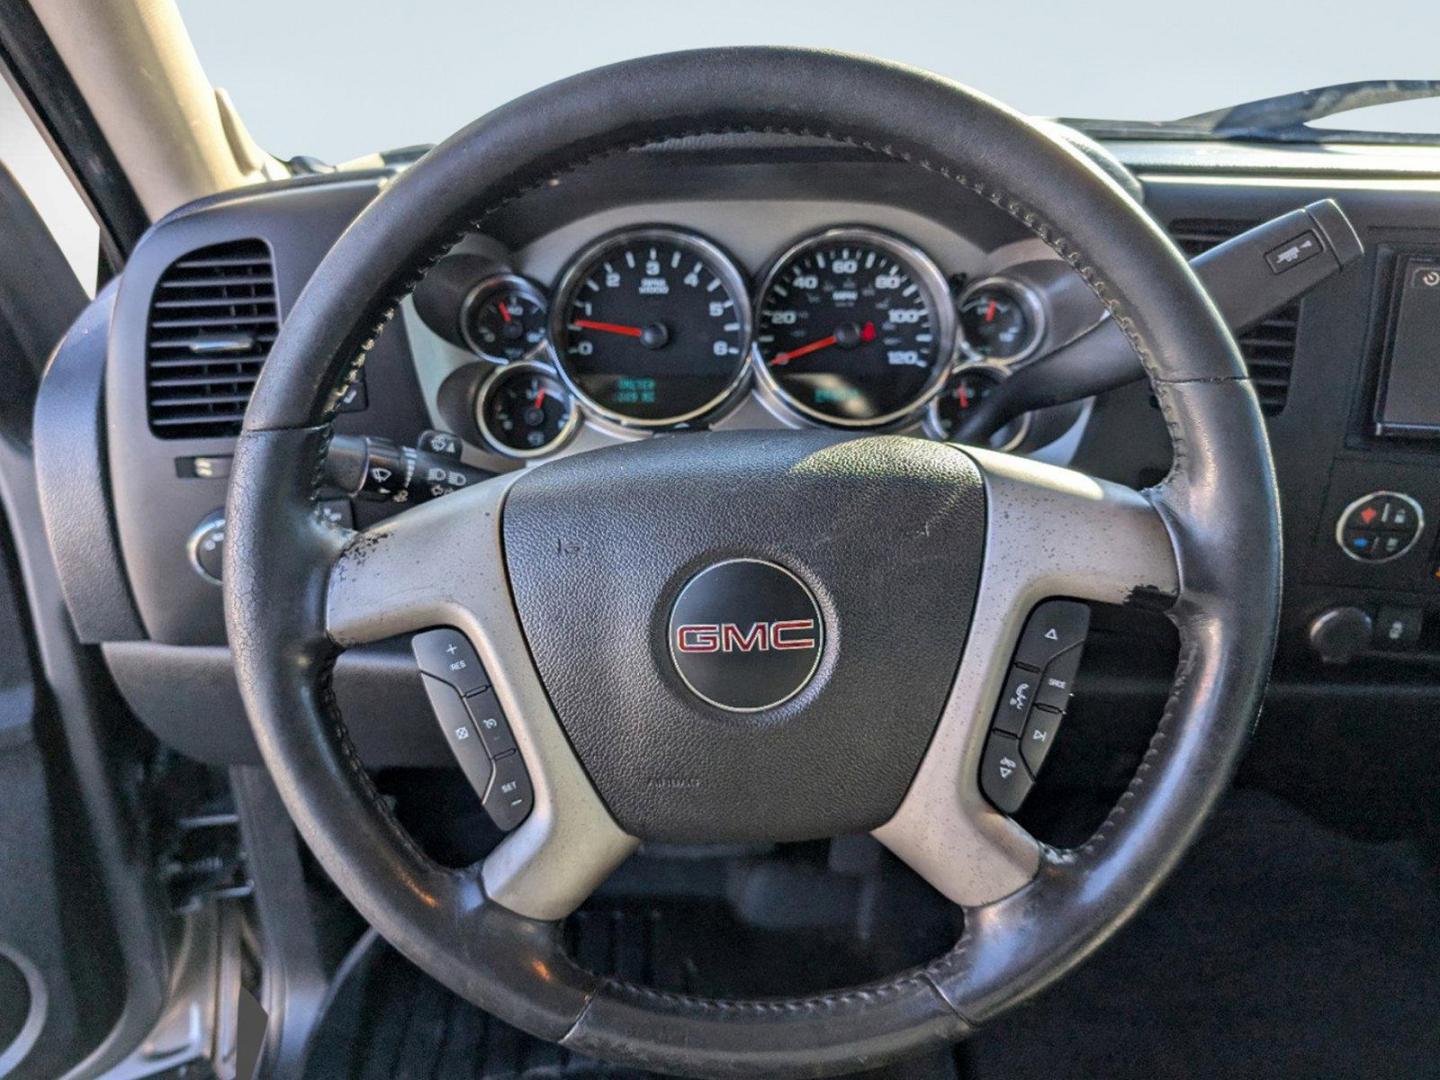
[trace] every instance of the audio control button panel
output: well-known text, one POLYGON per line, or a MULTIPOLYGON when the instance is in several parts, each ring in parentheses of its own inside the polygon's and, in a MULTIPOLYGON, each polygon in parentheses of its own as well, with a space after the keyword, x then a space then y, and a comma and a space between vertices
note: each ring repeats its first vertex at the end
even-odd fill
POLYGON ((1053 599, 1037 606, 1025 624, 993 718, 981 764, 981 789, 989 801, 1004 813, 1014 814, 1025 801, 1059 731, 1072 694, 1090 622, 1090 610, 1084 603, 1053 599))
POLYGON ((521 824, 533 808, 533 788, 509 724, 477 653, 464 635, 453 628, 440 628, 415 635, 411 644, 431 708, 460 767, 482 800, 483 806, 497 827, 506 832, 521 824))

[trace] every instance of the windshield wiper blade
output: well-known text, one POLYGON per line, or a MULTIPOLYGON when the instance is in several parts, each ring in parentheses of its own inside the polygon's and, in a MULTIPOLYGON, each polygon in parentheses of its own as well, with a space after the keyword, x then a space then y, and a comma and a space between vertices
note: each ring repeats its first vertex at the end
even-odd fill
POLYGON ((1367 80, 1316 88, 1238 104, 1170 121, 1146 121, 1103 119, 1064 119, 1059 122, 1078 128, 1095 138, 1217 140, 1229 139, 1303 143, 1358 141, 1369 143, 1432 143, 1436 136, 1397 132, 1361 131, 1309 127, 1309 122, 1360 108, 1440 97, 1440 80, 1367 80))
POLYGON ((1440 80, 1365 80, 1321 87, 1252 101, 1190 116, 1171 122, 1174 127, 1191 129, 1220 137, 1274 138, 1298 133, 1313 141, 1317 133, 1306 127, 1309 122, 1353 110, 1400 102, 1440 97, 1440 80))

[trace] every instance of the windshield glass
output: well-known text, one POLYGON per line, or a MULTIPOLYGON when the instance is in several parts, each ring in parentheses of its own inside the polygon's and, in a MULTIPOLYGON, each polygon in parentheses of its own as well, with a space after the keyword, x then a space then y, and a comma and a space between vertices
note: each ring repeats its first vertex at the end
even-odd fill
MULTIPOLYGON (((180 7, 212 83, 227 89, 258 142, 276 156, 308 155, 335 163, 387 148, 437 141, 485 111, 547 82, 594 66, 649 53, 722 44, 781 44, 832 47, 910 63, 962 81, 1033 115, 1155 121, 1180 118, 1241 102, 1330 84, 1370 79, 1420 79, 1440 76, 1440 4, 1343 0, 1220 0, 1180 5, 1164 0, 1117 0, 1082 5, 1069 0, 979 4, 953 0, 909 0, 901 5, 852 0, 725 0, 720 3, 553 0, 499 5, 468 0, 428 0, 404 5, 387 0, 180 0, 180 7)), ((1440 100, 1391 105, 1343 114, 1313 126, 1440 134, 1440 100)))

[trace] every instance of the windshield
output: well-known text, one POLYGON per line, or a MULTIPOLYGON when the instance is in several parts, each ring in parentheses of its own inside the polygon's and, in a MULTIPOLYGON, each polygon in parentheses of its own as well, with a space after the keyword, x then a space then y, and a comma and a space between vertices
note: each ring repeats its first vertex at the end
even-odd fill
MULTIPOLYGON (((580 70, 648 53, 722 44, 777 44, 834 47, 913 64, 962 81, 1032 115, 1151 121, 1176 119, 1255 99, 1331 84, 1370 79, 1421 79, 1440 76, 1440 4, 1314 0, 1302 5, 1274 0, 1216 0, 1179 6, 1168 0, 1130 0, 1080 4, 1067 0, 972 4, 957 0, 908 0, 900 5, 854 0, 724 0, 718 3, 550 0, 502 5, 464 0, 428 0, 402 5, 389 0, 179 0, 209 79, 227 90, 259 143, 278 157, 305 155, 336 163, 387 148, 438 141, 471 119, 526 91, 580 70)), ((1351 112, 1311 125, 1370 131, 1420 132, 1440 137, 1440 101, 1430 99, 1351 112)))

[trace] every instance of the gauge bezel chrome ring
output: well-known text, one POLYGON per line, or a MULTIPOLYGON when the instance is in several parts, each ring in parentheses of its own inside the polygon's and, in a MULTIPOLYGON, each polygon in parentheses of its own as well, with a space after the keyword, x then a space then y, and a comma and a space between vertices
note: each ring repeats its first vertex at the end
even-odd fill
MULTIPOLYGON (((946 383, 946 388, 956 379, 965 374, 979 370, 1002 381, 1013 373, 1003 364, 981 361, 966 361, 954 367, 946 383)), ((935 394, 927 406, 922 422, 923 429, 927 435, 941 441, 951 441, 939 416, 939 403, 943 394, 935 394)), ((1002 452, 1012 452, 1022 444, 1030 433, 1033 421, 1033 413, 1025 412, 1013 421, 1016 426, 1016 433, 1003 444, 998 446, 987 444, 986 448, 1002 452)))
POLYGON ((1033 356, 1044 340, 1048 327, 1045 305, 1038 292, 1028 284, 1006 274, 994 274, 968 284, 956 299, 955 306, 957 317, 957 340, 960 352, 965 356, 967 364, 1019 365, 1033 356), (966 338, 963 319, 959 318, 959 311, 974 293, 986 288, 1006 291, 1017 300, 1030 318, 1033 329, 1030 339, 1024 348, 1016 353, 1004 356, 987 355, 975 348, 966 338))
POLYGON ((923 410, 944 385, 954 368, 958 319, 944 275, 931 257, 915 244, 891 232, 864 226, 840 226, 807 235, 778 254, 771 262, 752 300, 752 307, 758 320, 764 299, 784 268, 810 248, 847 240, 878 247, 905 263, 929 296, 936 322, 937 356, 930 378, 917 396, 902 407, 877 417, 853 420, 832 416, 809 406, 784 389, 770 371, 762 355, 758 341, 753 342, 749 355, 759 384, 767 393, 805 421, 822 426, 855 429, 883 428, 911 418, 923 410))
POLYGON ((692 230, 661 225, 626 227, 601 236, 572 257, 556 285, 549 314, 547 339, 554 370, 577 404, 589 414, 627 431, 649 431, 669 429, 714 416, 739 399, 750 378, 748 359, 753 343, 752 307, 746 279, 735 260, 715 242, 692 230), (569 302, 583 272, 603 250, 619 244, 648 240, 666 241, 691 250, 708 261, 725 288, 730 292, 740 324, 741 350, 735 373, 723 390, 698 407, 685 412, 655 419, 636 419, 596 401, 582 389, 568 371, 560 350, 569 302))
POLYGON ((545 347, 545 341, 527 347, 525 354, 518 360, 513 361, 489 352, 473 338, 470 327, 472 309, 495 292, 507 286, 516 291, 528 294, 543 310, 546 322, 546 337, 548 341, 550 303, 541 284, 511 270, 483 277, 464 295, 459 308, 459 332, 462 340, 470 351, 489 363, 499 366, 528 361, 535 351, 545 347))
POLYGON ((509 362, 496 367, 485 377, 476 394, 474 410, 476 424, 488 450, 509 458, 527 460, 554 454, 564 447, 575 436, 580 424, 580 410, 569 388, 550 365, 529 359, 509 362), (566 392, 571 398, 568 418, 555 438, 539 449, 525 450, 511 447, 502 442, 488 424, 485 418, 487 402, 503 379, 522 373, 532 371, 554 379, 566 388, 566 392))

